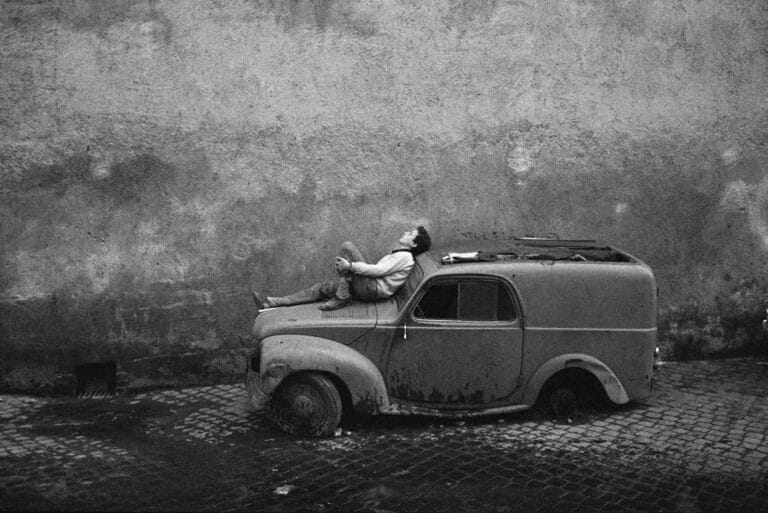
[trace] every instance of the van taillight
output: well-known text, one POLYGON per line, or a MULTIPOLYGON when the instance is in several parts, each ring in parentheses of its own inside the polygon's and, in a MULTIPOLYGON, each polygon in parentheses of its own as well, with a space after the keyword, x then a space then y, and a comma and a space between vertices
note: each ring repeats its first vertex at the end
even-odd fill
POLYGON ((257 351, 255 355, 251 358, 250 363, 250 369, 253 371, 258 373, 260 369, 260 351, 257 351))

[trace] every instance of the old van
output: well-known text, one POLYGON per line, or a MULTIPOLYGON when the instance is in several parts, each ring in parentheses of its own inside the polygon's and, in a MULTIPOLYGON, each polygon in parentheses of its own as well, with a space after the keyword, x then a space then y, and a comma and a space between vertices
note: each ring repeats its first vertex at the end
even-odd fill
POLYGON ((374 303, 357 302, 337 311, 322 312, 313 304, 279 308, 264 312, 255 319, 245 388, 255 409, 267 407, 276 425, 288 432, 322 436, 334 433, 345 410, 369 414, 415 414, 462 417, 520 411, 543 401, 557 412, 569 409, 578 398, 597 391, 618 405, 650 394, 656 344, 657 289, 653 273, 647 265, 626 252, 594 241, 547 239, 516 239, 508 241, 466 241, 431 250, 419 256, 406 284, 392 298, 374 303))

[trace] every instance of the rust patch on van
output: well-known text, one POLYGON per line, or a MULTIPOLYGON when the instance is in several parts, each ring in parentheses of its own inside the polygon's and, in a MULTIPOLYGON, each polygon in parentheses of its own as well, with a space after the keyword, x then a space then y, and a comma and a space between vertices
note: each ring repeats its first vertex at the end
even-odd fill
POLYGON ((377 413, 382 405, 386 403, 386 397, 373 393, 369 390, 367 390, 364 396, 358 398, 353 404, 355 411, 370 414, 377 413))
POLYGON ((478 391, 468 395, 464 395, 459 391, 455 394, 451 393, 445 394, 433 387, 431 391, 428 395, 422 391, 414 389, 408 384, 400 384, 392 389, 394 396, 410 401, 416 402, 436 404, 452 403, 471 404, 481 404, 490 402, 495 398, 491 397, 486 398, 484 391, 478 391))

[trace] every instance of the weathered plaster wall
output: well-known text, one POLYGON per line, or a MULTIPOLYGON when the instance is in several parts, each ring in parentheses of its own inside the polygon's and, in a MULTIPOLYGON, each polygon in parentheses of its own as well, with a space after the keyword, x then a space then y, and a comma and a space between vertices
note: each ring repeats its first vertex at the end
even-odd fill
POLYGON ((411 222, 427 224, 437 239, 554 233, 563 237, 596 237, 626 249, 652 264, 659 277, 662 339, 697 353, 756 347, 766 339, 757 329, 768 288, 768 158, 768 4, 761 0, 593 1, 402 1, 300 0, 202 1, 10 0, 0 5, 0 231, 0 346, 4 386, 47 386, 82 361, 116 360, 135 385, 230 373, 238 368, 238 337, 246 336, 253 312, 248 290, 287 291, 329 274, 328 258, 340 242, 353 236, 372 258, 411 222))

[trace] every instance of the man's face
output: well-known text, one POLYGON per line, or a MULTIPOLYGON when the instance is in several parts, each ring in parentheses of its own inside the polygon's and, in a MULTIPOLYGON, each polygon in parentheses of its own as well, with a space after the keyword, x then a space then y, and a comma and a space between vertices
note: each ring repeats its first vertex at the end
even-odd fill
POLYGON ((416 246, 414 241, 418 234, 418 229, 413 229, 403 233, 399 241, 398 242, 403 246, 412 248, 416 246))

